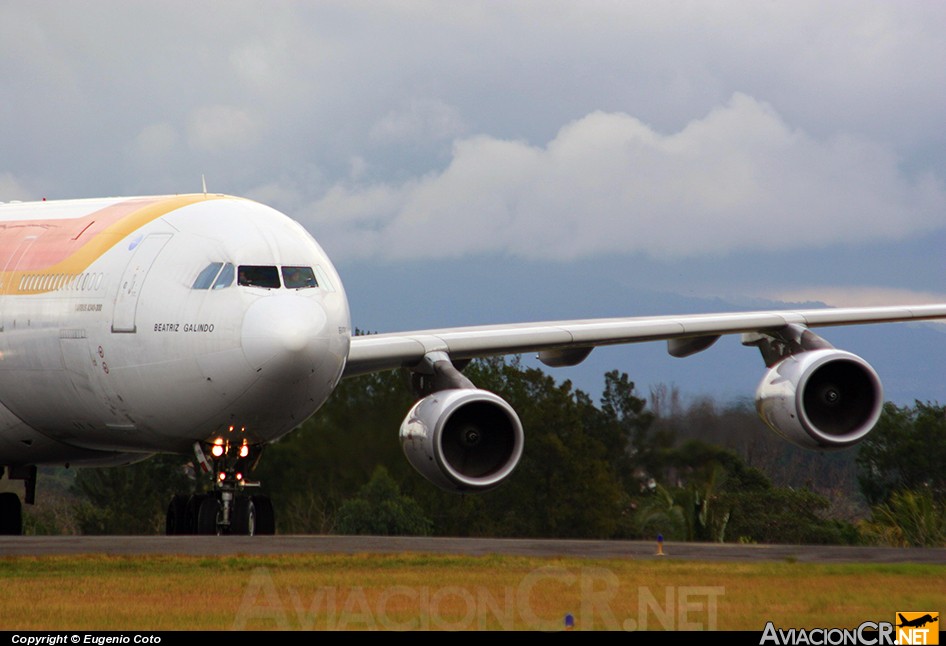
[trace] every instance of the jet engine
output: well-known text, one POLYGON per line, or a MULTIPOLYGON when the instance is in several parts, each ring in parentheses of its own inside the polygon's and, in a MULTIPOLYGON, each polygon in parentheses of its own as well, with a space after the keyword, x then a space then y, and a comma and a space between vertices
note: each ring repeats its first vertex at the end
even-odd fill
POLYGON ((522 455, 524 434, 520 420, 511 406, 499 396, 484 390, 472 388, 442 390, 429 395, 416 403, 408 413, 400 428, 400 441, 408 461, 428 480, 446 490, 462 492, 488 490, 500 484, 515 469, 522 455))
POLYGON ((809 449, 838 449, 850 446, 862 440, 873 428, 880 416, 883 402, 882 386, 874 369, 865 361, 856 355, 831 348, 790 354, 771 367, 765 375, 756 392, 756 407, 763 420, 774 430, 789 441, 809 449))

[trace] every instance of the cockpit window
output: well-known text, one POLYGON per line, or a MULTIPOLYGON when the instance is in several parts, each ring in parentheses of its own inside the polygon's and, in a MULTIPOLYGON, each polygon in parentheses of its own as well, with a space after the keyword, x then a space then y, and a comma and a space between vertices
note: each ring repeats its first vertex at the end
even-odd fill
POLYGON ((284 266, 282 269, 283 282, 286 288, 293 289, 318 287, 318 283, 311 267, 299 266, 284 266))
POLYGON ((212 289, 216 290, 228 287, 233 283, 234 275, 234 267, 232 263, 226 263, 213 284, 212 289))
POLYGON ((211 263, 202 270, 193 283, 192 289, 209 289, 218 273, 223 263, 217 262, 211 263))
POLYGON ((280 288, 279 274, 275 266, 264 266, 240 265, 238 272, 238 284, 244 286, 249 286, 267 288, 280 288))

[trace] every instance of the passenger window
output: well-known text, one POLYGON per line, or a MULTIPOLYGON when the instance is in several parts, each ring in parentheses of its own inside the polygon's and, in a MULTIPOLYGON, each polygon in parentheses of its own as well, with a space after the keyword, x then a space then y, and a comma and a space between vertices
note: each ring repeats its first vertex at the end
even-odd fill
POLYGON ((228 287, 232 284, 234 277, 234 266, 230 263, 226 263, 220 273, 213 285, 212 289, 216 290, 228 287))
POLYGON ((202 270, 196 279, 193 284, 192 289, 209 289, 220 270, 222 263, 218 262, 210 263, 210 264, 202 270))
POLYGON ((250 286, 268 288, 280 288, 279 274, 275 266, 256 266, 240 265, 238 272, 238 284, 244 286, 250 286))
POLYGON ((297 266, 284 266, 282 269, 283 282, 286 288, 294 289, 318 287, 318 283, 311 267, 297 266))

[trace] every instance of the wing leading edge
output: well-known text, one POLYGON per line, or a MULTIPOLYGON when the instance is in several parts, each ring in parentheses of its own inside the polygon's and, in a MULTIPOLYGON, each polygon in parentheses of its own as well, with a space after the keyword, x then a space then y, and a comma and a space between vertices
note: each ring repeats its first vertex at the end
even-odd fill
POLYGON ((539 352, 565 353, 576 349, 578 359, 583 358, 592 347, 663 340, 670 342, 669 351, 676 356, 684 356, 709 346, 721 335, 763 333, 791 326, 805 328, 946 319, 946 303, 933 305, 771 311, 576 320, 462 327, 379 334, 353 337, 344 376, 348 377, 376 371, 419 365, 430 353, 446 353, 453 361, 486 356, 539 352))
POLYGON ((596 346, 665 340, 670 354, 681 358, 706 349, 722 335, 742 334, 742 344, 759 348, 767 368, 755 394, 756 409, 766 424, 788 441, 808 449, 823 450, 843 449, 862 441, 880 419, 883 403, 883 387, 875 370, 859 356, 835 348, 809 328, 861 324, 946 319, 946 304, 919 306, 775 311, 561 321, 448 328, 352 337, 345 377, 401 367, 411 369, 411 389, 420 398, 405 417, 398 434, 407 459, 423 476, 444 489, 467 492, 488 490, 504 481, 519 462, 523 449, 525 431, 514 409, 498 395, 478 388, 459 371, 469 358, 538 351, 540 360, 551 366, 576 365, 596 346))

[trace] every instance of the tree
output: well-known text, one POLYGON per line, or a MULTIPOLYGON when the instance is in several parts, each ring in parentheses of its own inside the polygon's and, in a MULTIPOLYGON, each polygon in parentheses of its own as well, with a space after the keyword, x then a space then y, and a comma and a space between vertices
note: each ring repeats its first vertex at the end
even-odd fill
POLYGON ((377 466, 371 479, 359 492, 357 496, 344 502, 339 509, 336 521, 336 533, 343 534, 397 535, 427 535, 431 527, 431 520, 427 519, 419 505, 413 499, 402 494, 398 486, 383 466, 377 466))
POLYGON ((404 374, 399 371, 388 371, 343 380, 323 407, 296 430, 267 448, 253 477, 259 479, 276 506, 277 522, 281 532, 298 533, 328 533, 334 530, 335 515, 345 500, 354 496, 371 478, 378 464, 385 466, 389 475, 401 488, 414 477, 414 472, 404 458, 397 439, 399 425, 414 401, 404 374))
POLYGON ((655 528, 669 539, 713 542, 736 541, 775 543, 837 544, 855 542, 857 535, 854 526, 829 519, 827 499, 809 490, 773 486, 765 474, 749 465, 734 452, 696 440, 690 440, 667 452, 667 484, 655 484, 652 490, 640 494, 636 499, 637 511, 634 516, 634 526, 639 533, 638 538, 653 538, 655 528))
POLYGON ((810 491, 829 500, 829 508, 825 514, 852 522, 864 517, 869 511, 859 488, 855 460, 858 448, 819 452, 805 449, 786 441, 766 427, 750 402, 744 401, 731 402, 723 406, 708 398, 697 398, 684 407, 678 407, 675 415, 659 417, 656 424, 672 431, 682 444, 693 438, 716 447, 729 450, 749 466, 764 474, 772 486, 810 491))
POLYGON ((674 499, 674 493, 663 486, 655 483, 654 488, 650 495, 643 496, 634 503, 634 509, 631 522, 633 530, 632 537, 652 539, 659 535, 669 540, 687 540, 688 524, 686 516, 693 511, 684 508, 683 504, 679 501, 674 499))
POLYGON ((864 535, 874 542, 900 547, 946 547, 946 505, 936 500, 929 490, 920 491, 900 490, 892 493, 888 501, 874 507, 872 518, 861 526, 864 535))
MULTIPOLYGON (((589 430, 589 423, 601 424, 600 415, 587 395, 573 389, 569 380, 559 383, 539 369, 524 369, 516 358, 473 361, 464 372, 479 387, 500 393, 518 413, 526 433, 524 455, 516 472, 498 488, 487 493, 460 497, 436 490, 417 476, 411 481, 417 487, 411 491, 424 505, 434 520, 438 533, 456 535, 596 537, 607 538, 619 535, 627 500, 620 478, 613 465, 614 452, 599 433, 602 429, 589 430)), ((626 441, 615 440, 617 454, 623 455, 626 441)))
POLYGON ((606 373, 604 390, 601 399, 601 413, 607 423, 598 426, 595 434, 604 443, 612 457, 612 463, 617 472, 626 475, 625 483, 629 488, 633 486, 633 479, 641 480, 657 475, 665 464, 666 453, 674 443, 674 435, 672 431, 654 426, 655 414, 645 408, 647 401, 635 395, 635 385, 626 373, 614 370, 606 373))
POLYGON ((83 499, 76 511, 77 523, 82 534, 149 534, 164 533, 168 503, 175 494, 195 490, 195 482, 187 477, 184 467, 187 458, 176 455, 159 455, 129 466, 98 468, 83 468, 77 473, 73 489, 83 499))
MULTIPOLYGON (((635 524, 638 530, 645 529, 654 524, 652 518, 655 510, 671 510, 666 516, 667 529, 661 532, 667 537, 679 540, 724 542, 732 509, 726 497, 727 492, 768 487, 768 483, 762 475, 749 467, 732 452, 691 439, 678 447, 664 450, 664 468, 660 475, 661 482, 656 481, 637 496, 638 514, 635 524)), ((653 538, 645 534, 638 538, 653 538)))
POLYGON ((862 443, 857 457, 858 477, 863 494, 872 506, 887 502, 896 491, 929 491, 932 495, 941 499, 946 495, 946 469, 942 469, 946 461, 946 409, 942 406, 916 401, 914 407, 898 407, 891 403, 885 404, 882 415, 875 429, 862 443))
POLYGON ((858 537, 856 529, 852 524, 833 519, 828 516, 829 501, 825 497, 806 489, 796 489, 785 487, 772 487, 764 491, 728 492, 725 497, 725 503, 732 511, 727 530, 727 540, 758 543, 813 544, 856 544, 858 537))

